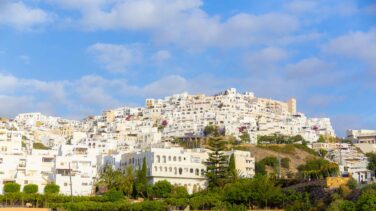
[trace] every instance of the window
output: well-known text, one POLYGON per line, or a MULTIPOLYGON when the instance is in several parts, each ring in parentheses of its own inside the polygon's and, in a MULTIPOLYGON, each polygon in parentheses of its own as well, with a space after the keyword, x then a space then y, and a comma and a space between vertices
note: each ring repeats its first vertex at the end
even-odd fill
POLYGON ((166 156, 163 156, 163 162, 166 163, 166 156))
POLYGON ((160 156, 158 154, 157 159, 157 163, 160 163, 160 156))
POLYGON ((165 172, 167 172, 167 167, 164 168, 165 172))
POLYGON ((199 174, 199 169, 195 169, 197 170, 195 172, 198 177, 199 174))
POLYGON ((191 173, 195 172, 194 171, 191 167, 190 172, 191 173))
POLYGON ((176 161, 176 156, 174 156, 173 159, 173 161, 176 161))
POLYGON ((181 157, 179 155, 178 159, 180 163, 181 161, 181 157))
POLYGON ((66 183, 64 183, 64 186, 68 186, 68 184, 66 183))
POLYGON ((157 167, 156 165, 154 168, 154 169, 156 172, 158 168, 157 167))
POLYGON ((179 168, 179 173, 181 176, 183 171, 182 168, 179 168))

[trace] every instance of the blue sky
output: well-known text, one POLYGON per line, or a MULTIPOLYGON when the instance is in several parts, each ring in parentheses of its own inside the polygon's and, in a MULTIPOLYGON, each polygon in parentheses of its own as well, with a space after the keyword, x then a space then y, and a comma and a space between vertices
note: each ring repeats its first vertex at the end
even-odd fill
POLYGON ((87 115, 98 114, 105 109, 126 105, 135 106, 144 104, 144 99, 150 97, 156 98, 180 92, 213 94, 229 87, 234 87, 241 91, 253 91, 257 96, 285 100, 295 96, 298 101, 298 110, 312 117, 330 117, 337 133, 342 136, 346 128, 376 128, 376 3, 372 1, 338 0, 302 0, 280 1, 274 0, 262 1, 240 0, 236 1, 212 0, 27 0, 21 1, 0 0, 0 116, 12 117, 18 113, 37 111, 72 118, 82 118, 87 115))

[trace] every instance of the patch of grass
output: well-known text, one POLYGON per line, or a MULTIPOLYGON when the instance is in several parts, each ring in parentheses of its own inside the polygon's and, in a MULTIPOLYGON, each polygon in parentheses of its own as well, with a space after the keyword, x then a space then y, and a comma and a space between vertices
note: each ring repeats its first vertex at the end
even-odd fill
POLYGON ((291 154, 295 153, 295 149, 294 145, 290 145, 291 144, 287 145, 280 145, 282 146, 276 145, 257 145, 258 148, 260 148, 273 151, 286 154, 291 154))
POLYGON ((44 150, 51 149, 47 147, 41 143, 40 143, 36 142, 38 143, 33 143, 33 149, 40 149, 44 150))
POLYGON ((294 144, 294 147, 304 151, 310 154, 315 156, 319 156, 319 154, 314 150, 305 145, 299 144, 294 144))
POLYGON ((301 144, 295 144, 277 145, 269 145, 265 144, 267 145, 257 145, 258 148, 260 148, 273 151, 280 153, 289 154, 293 154, 296 152, 295 149, 299 149, 304 151, 312 155, 317 156, 318 156, 318 153, 305 145, 301 144))

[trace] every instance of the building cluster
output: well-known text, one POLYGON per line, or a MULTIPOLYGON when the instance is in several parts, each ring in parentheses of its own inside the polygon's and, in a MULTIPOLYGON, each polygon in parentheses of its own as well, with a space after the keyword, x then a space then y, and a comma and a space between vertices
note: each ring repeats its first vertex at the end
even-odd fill
MULTIPOLYGON (((135 170, 139 169, 145 158, 147 165, 147 174, 150 184, 162 180, 168 180, 173 184, 185 186, 190 193, 206 188, 207 184, 205 163, 208 157, 208 150, 199 146, 195 149, 186 149, 169 143, 175 138, 195 138, 204 136, 205 126, 212 125, 218 126, 226 135, 233 136, 238 139, 243 133, 248 133, 250 138, 249 143, 256 143, 258 135, 282 134, 291 136, 300 135, 309 142, 316 142, 320 135, 329 136, 335 136, 330 120, 326 118, 308 118, 302 113, 297 112, 295 99, 284 102, 268 99, 259 98, 250 92, 242 94, 232 88, 213 96, 199 95, 178 94, 160 99, 146 99, 146 107, 124 107, 108 110, 97 116, 91 116, 81 121, 64 119, 59 117, 46 116, 40 113, 28 113, 20 114, 13 119, 0 119, 0 194, 4 184, 8 182, 17 182, 23 186, 27 184, 37 184, 41 193, 46 184, 53 182, 60 186, 61 193, 69 195, 89 195, 95 193, 95 185, 101 172, 105 166, 109 165, 116 169, 125 170, 131 165, 135 170)), ((241 177, 253 177, 255 173, 255 159, 248 151, 235 151, 224 152, 228 155, 234 154, 237 171, 241 177)))
POLYGON ((350 176, 354 178, 359 184, 373 182, 372 175, 374 173, 367 168, 368 164, 368 160, 366 155, 360 150, 356 146, 349 143, 313 143, 313 149, 317 150, 322 149, 327 151, 325 158, 332 162, 339 164, 339 169, 342 176, 350 176))

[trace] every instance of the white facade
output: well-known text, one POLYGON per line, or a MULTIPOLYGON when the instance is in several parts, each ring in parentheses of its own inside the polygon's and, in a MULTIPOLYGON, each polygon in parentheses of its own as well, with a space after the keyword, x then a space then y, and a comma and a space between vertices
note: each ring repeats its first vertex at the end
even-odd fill
POLYGON ((204 163, 207 159, 208 153, 204 150, 198 149, 188 150, 181 148, 151 148, 150 150, 138 152, 134 152, 123 154, 121 162, 122 169, 125 169, 132 165, 135 170, 142 168, 143 159, 146 159, 148 182, 152 184, 165 179, 174 185, 185 186, 190 194, 207 187, 207 180, 205 175, 206 171, 206 166, 204 163))

